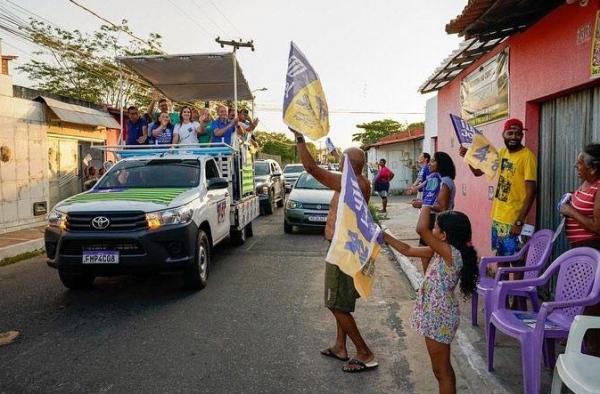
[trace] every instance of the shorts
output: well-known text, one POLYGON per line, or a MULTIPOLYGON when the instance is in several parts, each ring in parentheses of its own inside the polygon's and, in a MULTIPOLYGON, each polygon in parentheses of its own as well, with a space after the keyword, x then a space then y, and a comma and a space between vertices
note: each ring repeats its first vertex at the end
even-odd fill
POLYGON ((508 256, 516 254, 520 250, 523 245, 523 243, 519 235, 511 235, 511 231, 512 225, 498 222, 496 221, 492 221, 491 234, 491 247, 493 252, 498 256, 508 256))
POLYGON ((356 299, 361 297, 355 288, 353 278, 341 271, 337 265, 326 263, 325 276, 325 306, 330 309, 338 310, 349 313, 355 310, 356 299))
POLYGON ((388 196, 388 191, 386 190, 382 191, 379 191, 378 193, 381 198, 387 198, 388 196))

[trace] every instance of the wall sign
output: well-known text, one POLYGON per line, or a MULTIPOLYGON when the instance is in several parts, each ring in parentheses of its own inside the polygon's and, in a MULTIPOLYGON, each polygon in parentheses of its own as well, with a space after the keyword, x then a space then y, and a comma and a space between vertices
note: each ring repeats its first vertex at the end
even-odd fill
POLYGON ((600 76, 600 22, 600 10, 596 14, 592 45, 591 46, 591 54, 590 69, 591 77, 595 78, 600 76))
POLYGON ((43 202, 34 202, 33 205, 33 212, 34 216, 38 216, 47 214, 47 202, 45 201, 41 201, 43 202))
POLYGON ((509 52, 507 47, 504 50, 493 57, 470 74, 461 81, 460 95, 461 111, 461 117, 474 126, 494 121, 508 116, 509 82, 509 52))

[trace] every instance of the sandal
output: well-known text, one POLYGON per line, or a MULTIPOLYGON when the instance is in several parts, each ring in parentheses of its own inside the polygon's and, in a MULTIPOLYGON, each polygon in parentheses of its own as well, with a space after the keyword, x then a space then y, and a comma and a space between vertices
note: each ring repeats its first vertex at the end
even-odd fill
POLYGON ((322 350, 319 352, 324 356, 337 359, 337 360, 344 361, 344 362, 349 360, 349 357, 341 357, 335 353, 329 348, 322 350))
POLYGON ((360 360, 356 359, 352 359, 341 369, 345 372, 350 373, 355 373, 362 372, 374 369, 378 367, 378 363, 372 360, 372 361, 366 363, 360 360))

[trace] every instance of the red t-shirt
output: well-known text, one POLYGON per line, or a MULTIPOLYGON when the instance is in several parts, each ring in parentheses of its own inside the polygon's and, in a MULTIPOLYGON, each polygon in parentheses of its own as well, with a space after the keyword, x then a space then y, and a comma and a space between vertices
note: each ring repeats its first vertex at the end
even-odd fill
POLYGON ((377 181, 389 183, 392 177, 392 172, 386 167, 382 167, 379 171, 378 175, 377 176, 377 181))
MULTIPOLYGON (((595 196, 600 186, 600 181, 596 181, 596 182, 584 189, 581 187, 574 193, 571 199, 571 204, 574 209, 581 214, 588 217, 593 217, 595 196)), ((600 239, 600 234, 585 229, 579 222, 572 218, 567 218, 565 223, 566 225, 566 236, 570 244, 595 239, 600 239)))

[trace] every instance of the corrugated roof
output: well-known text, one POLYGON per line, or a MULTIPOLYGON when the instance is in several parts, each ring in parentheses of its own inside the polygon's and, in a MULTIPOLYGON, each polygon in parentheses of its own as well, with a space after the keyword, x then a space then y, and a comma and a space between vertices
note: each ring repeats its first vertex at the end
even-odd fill
POLYGON ((424 137, 424 129, 420 128, 419 129, 415 129, 404 131, 386 136, 382 138, 375 143, 365 146, 365 149, 384 145, 388 145, 405 142, 417 139, 420 139, 424 137))
POLYGON ((88 125, 93 126, 101 126, 109 128, 120 129, 120 125, 108 112, 95 109, 67 103, 54 99, 42 96, 38 96, 35 100, 44 102, 60 120, 71 123, 88 125))
MULTIPOLYGON (((212 53, 210 54, 166 55, 126 57, 120 57, 116 60, 121 62, 172 100, 181 102, 201 100, 232 100, 234 95, 233 73, 233 53, 212 53)), ((236 69, 237 79, 237 92, 239 100, 249 100, 253 98, 248 84, 238 62, 236 69)))

